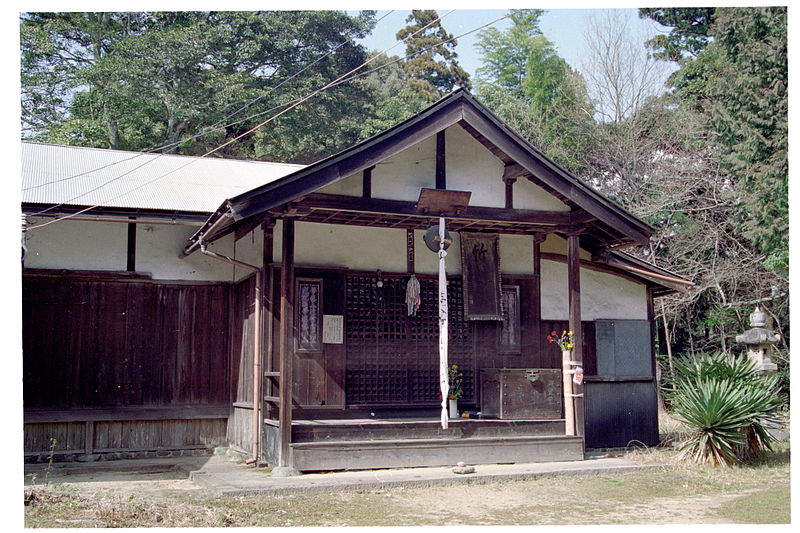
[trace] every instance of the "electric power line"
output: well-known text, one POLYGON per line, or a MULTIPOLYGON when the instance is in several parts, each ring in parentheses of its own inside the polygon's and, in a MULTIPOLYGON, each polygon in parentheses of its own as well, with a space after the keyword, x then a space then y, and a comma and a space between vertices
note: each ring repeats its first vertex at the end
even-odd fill
MULTIPOLYGON (((391 46, 375 55, 357 67, 322 87, 305 96, 280 105, 264 112, 253 115, 232 124, 237 124, 272 111, 286 105, 290 106, 247 131, 181 166, 105 201, 114 200, 131 193, 165 177, 192 164, 198 159, 208 156, 262 127, 280 116, 327 89, 349 82, 358 77, 364 76, 398 62, 422 53, 436 47, 467 35, 507 18, 504 16, 452 38, 422 50, 413 53, 357 75, 347 78, 391 49, 413 37, 433 24, 454 12, 456 10, 451 10, 410 35, 405 39, 397 42, 391 46)), ((44 226, 82 214, 101 205, 93 205, 77 212, 48 222, 30 227, 29 230, 44 226)), ((117 177, 104 184, 81 195, 81 196, 98 189, 137 169, 133 169, 127 173, 117 177)), ((60 203, 32 215, 40 214, 65 204, 60 203)), ((180 142, 186 142, 188 139, 180 142)))
MULTIPOLYGON (((334 47, 331 51, 307 65, 273 87, 269 88, 260 95, 235 111, 222 118, 215 123, 208 126, 196 134, 184 139, 145 150, 130 157, 70 176, 41 183, 30 187, 22 188, 22 191, 32 190, 52 184, 70 180, 132 160, 146 154, 177 147, 190 141, 251 119, 250 117, 218 127, 222 123, 250 107, 288 82, 307 70, 315 64, 335 53, 339 48, 351 41, 345 40, 334 47)), ((376 21, 376 25, 395 11, 391 10, 376 21)), ((270 112, 280 107, 280 104, 265 112, 270 112)), ((167 154, 160 153, 156 157, 167 154)), ((151 158, 148 163, 156 160, 151 158)))

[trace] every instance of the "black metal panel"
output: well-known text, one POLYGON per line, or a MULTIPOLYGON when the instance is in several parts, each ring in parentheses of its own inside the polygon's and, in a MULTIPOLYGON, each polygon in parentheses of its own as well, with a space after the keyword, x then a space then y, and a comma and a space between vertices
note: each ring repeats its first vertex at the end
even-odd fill
POLYGON ((616 354, 614 321, 608 320, 598 320, 595 322, 596 334, 596 376, 611 377, 616 376, 616 354))
POLYGON ((587 448, 609 448, 643 444, 650 446, 657 445, 659 441, 656 381, 633 381, 623 382, 605 381, 603 382, 586 382, 584 387, 585 401, 585 440, 587 448))
POLYGON ((612 378, 637 377, 653 377, 653 372, 651 348, 651 330, 649 320, 618 320, 596 320, 596 329, 597 376, 612 378))

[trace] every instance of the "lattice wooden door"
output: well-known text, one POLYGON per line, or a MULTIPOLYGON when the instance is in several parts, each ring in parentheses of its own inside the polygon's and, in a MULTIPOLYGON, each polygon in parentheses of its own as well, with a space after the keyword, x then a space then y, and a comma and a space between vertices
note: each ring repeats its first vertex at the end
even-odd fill
MULTIPOLYGON (((375 275, 351 275, 347 277, 346 302, 346 403, 352 405, 364 404, 387 405, 434 405, 439 401, 438 378, 438 316, 436 280, 420 279, 422 304, 415 317, 408 317, 405 301, 407 277, 379 277, 375 275)), ((464 401, 474 400, 474 359, 470 324, 464 320, 462 284, 460 280, 450 280, 448 287, 449 314, 449 363, 458 365, 464 376, 464 401)))

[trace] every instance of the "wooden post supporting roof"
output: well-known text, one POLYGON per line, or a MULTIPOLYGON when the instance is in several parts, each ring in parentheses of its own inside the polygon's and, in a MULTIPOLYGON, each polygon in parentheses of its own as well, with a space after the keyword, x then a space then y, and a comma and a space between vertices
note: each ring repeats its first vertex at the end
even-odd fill
POLYGON ((446 189, 446 154, 445 131, 443 130, 436 133, 436 155, 435 178, 435 189, 446 189))
MULTIPOLYGON (((262 352, 262 361, 261 368, 270 373, 274 370, 272 366, 273 356, 273 317, 274 313, 273 302, 273 273, 272 264, 274 259, 273 255, 274 233, 274 220, 267 218, 261 225, 263 233, 262 250, 262 297, 261 301, 263 310, 262 315, 262 334, 264 338, 262 352)), ((264 381, 265 372, 259 378, 265 385, 262 389, 262 393, 259 399, 262 403, 262 416, 272 418, 273 409, 263 400, 266 395, 273 396, 274 392, 273 379, 264 381)), ((263 430, 263 420, 260 420, 259 428, 263 430)), ((262 445, 262 454, 264 449, 262 445)))
POLYGON ((541 242, 545 240, 546 235, 542 234, 533 234, 533 291, 530 300, 530 312, 533 324, 533 345, 534 353, 541 354, 543 350, 543 343, 541 323, 541 242))
MULTIPOLYGON (((573 341, 572 360, 582 364, 583 358, 583 339, 581 319, 580 255, 580 237, 578 233, 568 234, 567 240, 568 246, 567 266, 568 276, 569 329, 573 332, 573 341)), ((576 419, 575 424, 576 434, 581 436, 585 434, 584 430, 583 397, 574 397, 575 415, 576 419)), ((576 392, 580 392, 584 387, 572 388, 576 392)))
POLYGON ((282 258, 280 296, 280 353, 279 370, 280 374, 279 383, 279 445, 278 466, 285 476, 292 468, 291 448, 292 402, 294 331, 293 323, 294 311, 294 266, 295 222, 293 218, 285 217, 282 221, 282 258))

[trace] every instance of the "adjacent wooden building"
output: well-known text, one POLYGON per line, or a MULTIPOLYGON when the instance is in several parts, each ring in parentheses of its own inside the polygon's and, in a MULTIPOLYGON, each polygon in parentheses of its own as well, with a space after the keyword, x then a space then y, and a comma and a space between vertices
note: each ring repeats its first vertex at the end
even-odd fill
POLYGON ((305 470, 437 465, 458 462, 521 462, 583 458, 584 449, 658 442, 652 299, 691 286, 689 281, 621 252, 624 247, 646 243, 653 229, 575 179, 502 123, 466 91, 458 90, 414 117, 343 152, 306 167, 135 154, 41 145, 25 145, 23 211, 29 215, 23 276, 25 454, 34 459, 54 450, 65 456, 175 452, 229 445, 276 466, 305 470), (452 191, 469 192, 468 204, 447 212, 446 226, 454 241, 448 251, 449 359, 464 375, 464 393, 458 407, 473 417, 453 420, 445 430, 439 425, 437 256, 424 245, 423 234, 439 221, 439 207, 425 198, 448 198, 452 191), (585 376, 576 396, 577 435, 566 435, 560 383, 561 353, 544 339, 550 330, 575 332, 574 359, 582 364, 585 376), (412 275, 419 281, 419 305, 409 307, 407 289, 412 275), (85 213, 44 226, 53 220, 89 207, 85 213))

